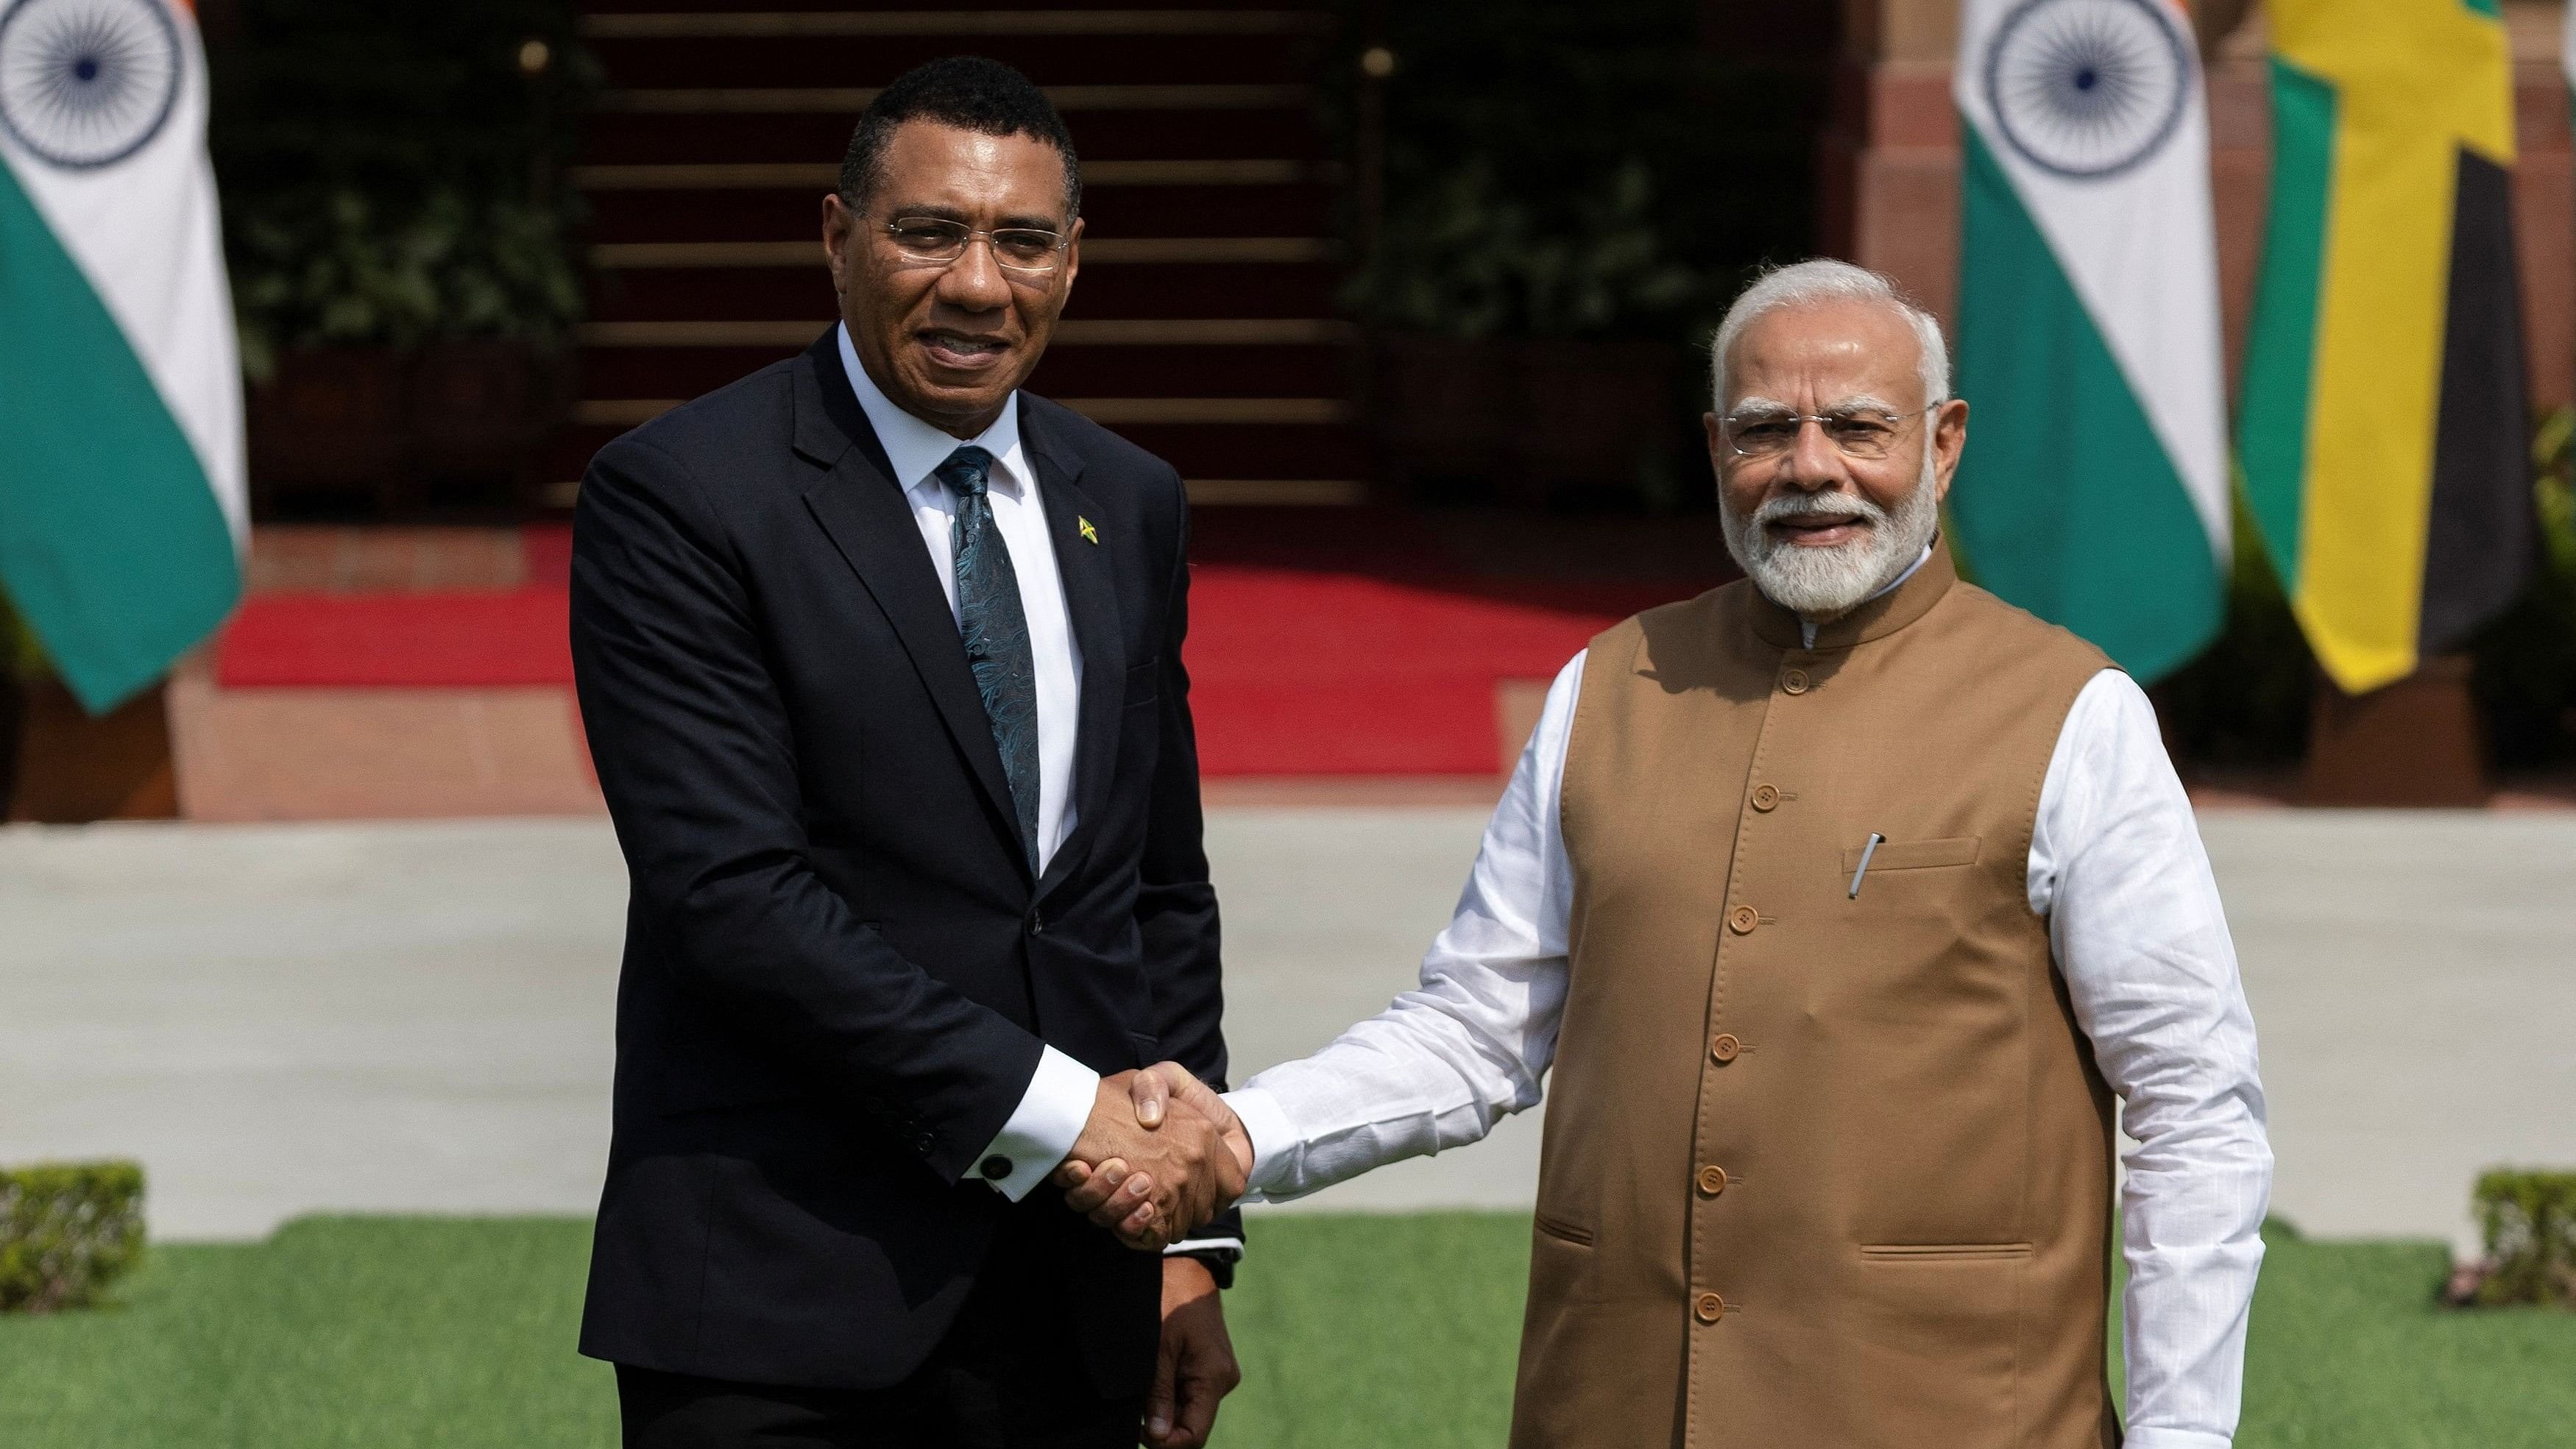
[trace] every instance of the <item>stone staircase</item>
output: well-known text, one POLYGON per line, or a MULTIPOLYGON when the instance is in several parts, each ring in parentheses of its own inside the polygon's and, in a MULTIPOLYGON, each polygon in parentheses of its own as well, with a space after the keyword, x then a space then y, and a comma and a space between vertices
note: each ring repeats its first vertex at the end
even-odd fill
POLYGON ((879 86, 922 60, 979 53, 1016 65, 1045 88, 1065 115, 1085 164, 1083 272, 1049 352, 1030 384, 1172 461, 1200 503, 1356 503, 1364 496, 1367 458, 1353 391, 1357 337, 1332 307, 1343 264, 1328 229, 1338 176, 1315 127, 1315 86, 1334 22, 1324 11, 1201 6, 1144 10, 1042 4, 1010 9, 772 8, 721 11, 685 8, 692 0, 605 0, 582 19, 608 85, 573 177, 591 208, 592 319, 581 329, 581 401, 549 464, 554 503, 568 505, 587 457, 621 430, 808 345, 836 314, 818 243, 819 197, 833 186, 852 123, 879 86))

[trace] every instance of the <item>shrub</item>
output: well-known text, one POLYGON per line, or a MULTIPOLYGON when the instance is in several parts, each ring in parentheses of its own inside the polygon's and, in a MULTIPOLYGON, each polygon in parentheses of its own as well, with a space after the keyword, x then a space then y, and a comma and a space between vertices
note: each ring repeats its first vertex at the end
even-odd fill
POLYGON ((0 1169, 0 1312, 48 1312, 87 1305, 140 1259, 145 1239, 143 1216, 144 1175, 139 1163, 101 1162, 0 1169))
POLYGON ((2476 1301, 2486 1305, 2547 1303, 2576 1307, 2576 1173, 2495 1169, 2482 1174, 2474 1190, 2476 1209, 2482 1225, 2487 1261, 2476 1301))
POLYGON ((562 343, 585 303, 575 235, 582 207, 565 174, 600 74, 577 34, 577 7, 568 0, 448 0, 436 5, 352 5, 343 0, 235 0, 209 28, 214 96, 208 145, 223 188, 223 219, 245 371, 266 382, 281 351, 334 346, 413 348, 436 339, 501 336, 549 346, 562 343))

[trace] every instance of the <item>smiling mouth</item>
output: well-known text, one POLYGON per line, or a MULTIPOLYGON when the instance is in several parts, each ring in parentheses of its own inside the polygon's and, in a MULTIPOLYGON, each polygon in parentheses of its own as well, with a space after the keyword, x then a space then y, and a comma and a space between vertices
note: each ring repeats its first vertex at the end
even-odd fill
POLYGON ((1844 513, 1816 513, 1776 517, 1766 521, 1766 525, 1776 536, 1794 545, 1807 546, 1837 546, 1858 537, 1869 525, 1861 515, 1844 513))
POLYGON ((1010 353, 1010 345, 1003 338, 932 329, 916 334, 916 339, 935 361, 947 367, 962 370, 977 370, 994 365, 1010 353))

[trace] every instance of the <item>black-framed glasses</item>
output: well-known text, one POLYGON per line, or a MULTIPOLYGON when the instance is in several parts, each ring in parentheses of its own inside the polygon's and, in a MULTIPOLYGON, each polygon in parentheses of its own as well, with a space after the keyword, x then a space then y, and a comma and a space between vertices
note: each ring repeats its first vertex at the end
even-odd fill
POLYGON ((1889 456, 1901 434, 1905 423, 1943 405, 1938 401, 1908 413, 1892 413, 1876 407, 1849 407, 1815 415, 1767 410, 1725 419, 1722 433, 1736 455, 1753 459, 1776 458, 1794 450, 1807 423, 1821 427, 1830 443, 1848 458, 1874 460, 1889 456))
POLYGON ((996 265, 1008 271, 1033 276, 1049 275, 1059 269, 1067 239, 1061 234, 1046 229, 1009 227, 979 230, 952 219, 901 215, 882 225, 896 251, 908 262, 929 265, 945 265, 957 261, 974 239, 983 238, 991 249, 996 265))

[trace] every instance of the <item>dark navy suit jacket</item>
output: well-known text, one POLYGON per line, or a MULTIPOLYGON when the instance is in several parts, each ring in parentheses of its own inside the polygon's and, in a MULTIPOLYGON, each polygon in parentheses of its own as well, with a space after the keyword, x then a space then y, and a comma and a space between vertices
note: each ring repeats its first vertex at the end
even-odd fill
POLYGON ((629 1365, 745 1382, 868 1389, 902 1380, 953 1322, 1005 1212, 1037 1213, 1051 1273, 1024 1287, 1030 1313, 1057 1316, 1103 1392, 1141 1393, 1152 1370, 1160 1265, 1073 1218, 1048 1186, 1016 1209, 970 1173, 1019 1102, 1046 1042, 1105 1074, 1170 1057, 1222 1083, 1218 915, 1202 845, 1196 755, 1181 650, 1187 620, 1186 499, 1172 467, 1058 405, 1020 394, 1022 441, 1037 473, 1082 666, 1072 831, 1039 880, 1029 878, 1002 769, 954 621, 917 526, 827 333, 813 348, 623 435, 596 456, 579 497, 572 570, 572 639, 583 721, 633 884, 618 1007, 614 1135, 580 1344, 585 1353, 629 1365))

